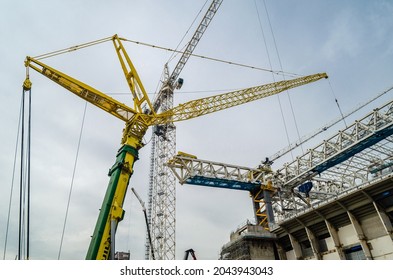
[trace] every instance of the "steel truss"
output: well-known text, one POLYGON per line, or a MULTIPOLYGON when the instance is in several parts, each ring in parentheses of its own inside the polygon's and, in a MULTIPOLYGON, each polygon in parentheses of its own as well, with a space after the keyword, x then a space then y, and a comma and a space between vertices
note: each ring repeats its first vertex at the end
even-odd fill
POLYGON ((393 100, 383 106, 375 109, 364 117, 321 143, 293 161, 275 171, 274 185, 281 191, 280 205, 277 212, 283 214, 283 218, 294 215, 299 211, 312 205, 319 203, 365 184, 379 176, 392 172, 393 160, 393 100), (312 189, 308 194, 300 189, 307 182, 311 182, 312 189))
MULTIPOLYGON (((276 171, 272 171, 268 165, 262 165, 256 168, 243 167, 222 163, 202 160, 186 154, 178 154, 167 163, 181 184, 191 184, 250 191, 252 193, 261 189, 271 188, 271 201, 276 223, 297 214, 298 212, 358 188, 380 177, 392 174, 393 167, 393 100, 381 107, 376 109, 364 117, 305 153, 276 171)), ((265 207, 264 201, 260 200, 260 207, 265 207)), ((266 208, 258 210, 263 212, 266 208)))
MULTIPOLYGON (((175 155, 176 147, 176 129, 175 124, 171 123, 166 125, 158 125, 153 127, 149 182, 148 199, 148 218, 152 232, 152 240, 156 258, 160 260, 171 260, 175 259, 175 231, 176 221, 175 217, 176 209, 176 184, 174 176, 164 164, 175 155)), ((153 103, 154 110, 164 112, 173 108, 173 93, 176 88, 180 88, 183 82, 178 77, 221 4, 223 0, 213 0, 207 11, 173 71, 171 75, 169 75, 168 65, 165 65, 164 74, 164 79, 162 82, 162 86, 153 103)), ((145 253, 145 259, 150 259, 150 243, 146 234, 145 253)))

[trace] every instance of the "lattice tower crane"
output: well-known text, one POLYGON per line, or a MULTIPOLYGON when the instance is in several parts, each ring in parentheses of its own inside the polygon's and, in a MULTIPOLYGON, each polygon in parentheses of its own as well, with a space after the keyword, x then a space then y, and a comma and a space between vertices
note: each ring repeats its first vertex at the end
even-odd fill
MULTIPOLYGON (((174 156, 176 152, 176 127, 172 122, 167 124, 154 126, 152 130, 152 141, 150 163, 149 185, 148 194, 148 217, 152 231, 152 238, 156 259, 175 259, 176 201, 176 181, 174 176, 165 164, 168 160, 174 156)), ((175 89, 180 89, 184 80, 179 79, 179 75, 217 11, 223 0, 213 0, 207 11, 174 69, 171 75, 167 64, 165 65, 164 72, 164 79, 161 87, 153 103, 153 108, 155 112, 163 112, 173 108, 173 94, 175 89)), ((150 242, 147 235, 145 246, 145 259, 150 259, 151 255, 150 242)))
POLYGON ((156 112, 146 92, 139 76, 119 37, 115 34, 111 39, 113 43, 127 82, 133 97, 133 107, 128 106, 110 97, 98 90, 41 62, 35 58, 27 57, 25 63, 27 75, 23 87, 25 91, 30 90, 31 84, 29 77, 29 68, 33 69, 83 99, 100 108, 125 122, 121 143, 122 145, 117 154, 115 163, 109 171, 110 180, 106 191, 86 257, 86 259, 110 259, 115 249, 110 247, 113 243, 118 224, 124 217, 123 205, 130 178, 134 171, 134 164, 138 157, 138 152, 144 145, 142 140, 149 127, 157 125, 164 125, 169 123, 187 120, 243 104, 276 94, 283 91, 319 80, 328 76, 324 73, 316 74, 270 84, 258 86, 190 101, 160 113, 156 112))

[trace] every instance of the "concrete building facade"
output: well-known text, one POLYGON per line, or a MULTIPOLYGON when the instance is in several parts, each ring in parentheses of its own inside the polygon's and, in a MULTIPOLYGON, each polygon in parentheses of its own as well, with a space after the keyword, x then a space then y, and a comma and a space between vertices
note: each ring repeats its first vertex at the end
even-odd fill
POLYGON ((257 259, 306 260, 310 259, 325 260, 348 260, 359 259, 376 260, 393 259, 393 174, 382 179, 374 181, 369 184, 350 191, 304 211, 288 218, 272 226, 269 232, 258 226, 247 225, 240 228, 231 234, 230 242, 222 247, 220 259, 257 259))

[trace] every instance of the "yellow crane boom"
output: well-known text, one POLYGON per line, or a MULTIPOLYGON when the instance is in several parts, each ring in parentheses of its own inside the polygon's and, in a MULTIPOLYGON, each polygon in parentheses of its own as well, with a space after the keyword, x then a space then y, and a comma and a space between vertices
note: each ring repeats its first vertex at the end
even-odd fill
MULTIPOLYGON (((151 109, 151 104, 146 94, 134 94, 135 106, 135 110, 106 95, 98 90, 75 79, 41 62, 28 56, 25 62, 26 67, 30 67, 40 73, 87 101, 126 122, 130 121, 135 114, 144 114, 143 121, 147 126, 162 124, 187 120, 243 104, 273 95, 289 89, 301 86, 327 77, 327 73, 320 73, 289 80, 282 81, 248 88, 200 99, 190 101, 175 107, 158 115, 152 110, 153 115, 142 113, 142 109, 141 105, 146 101, 151 109)), ((128 72, 123 63, 122 64, 126 77, 132 76, 132 72, 128 72)), ((129 81, 130 88, 134 88, 135 81, 129 81)))
POLYGON ((136 112, 136 111, 129 107, 106 95, 98 90, 75 79, 63 73, 48 66, 41 62, 30 57, 27 57, 25 63, 26 67, 30 67, 63 87, 80 97, 111 114, 120 119, 126 121, 132 117, 136 112))
MULTIPOLYGON (((86 257, 86 259, 109 259, 111 254, 111 244, 118 224, 125 214, 122 208, 129 181, 133 171, 134 162, 138 159, 138 150, 143 147, 142 139, 149 126, 186 120, 222 110, 259 99, 327 77, 325 73, 312 75, 290 80, 259 86, 200 99, 187 102, 165 112, 158 114, 154 111, 152 104, 147 95, 140 78, 119 37, 115 34, 112 38, 122 69, 134 99, 134 109, 106 95, 98 90, 47 65, 38 60, 31 57, 26 57, 25 66, 33 69, 85 100, 124 121, 126 126, 123 132, 122 145, 117 154, 115 163, 109 172, 110 179, 86 257)), ((25 90, 30 90, 31 84, 28 74, 23 86, 25 90)))
POLYGON ((283 91, 303 85, 316 81, 323 78, 327 78, 326 73, 320 73, 286 81, 281 81, 269 84, 252 87, 209 97, 193 100, 180 105, 158 115, 152 119, 152 124, 164 124, 168 122, 176 122, 190 119, 229 108, 274 95, 283 91))

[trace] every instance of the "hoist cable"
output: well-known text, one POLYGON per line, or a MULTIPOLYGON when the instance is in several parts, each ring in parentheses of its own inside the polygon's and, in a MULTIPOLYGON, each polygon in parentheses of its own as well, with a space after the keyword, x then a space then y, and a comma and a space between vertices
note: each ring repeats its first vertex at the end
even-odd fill
POLYGON ((87 100, 85 103, 83 115, 81 125, 79 136, 74 164, 72 176, 68 198, 63 226, 61 238, 58 255, 58 260, 60 260, 65 231, 67 221, 68 217, 70 203, 72 194, 75 176, 77 164, 78 163, 79 153, 82 136, 87 108, 87 100))
POLYGON ((28 172, 26 171, 27 167, 27 147, 25 147, 25 151, 24 170, 23 179, 22 204, 22 210, 23 208, 22 215, 22 227, 21 225, 22 231, 21 243, 22 251, 21 258, 25 260, 27 258, 26 254, 27 250, 27 228, 26 224, 27 218, 26 207, 27 205, 26 200, 27 194, 26 196, 27 190, 26 192, 27 186, 27 176, 28 172))
POLYGON ((31 89, 29 89, 28 92, 28 125, 27 146, 27 160, 26 158, 27 164, 27 221, 26 236, 26 259, 28 260, 30 257, 30 217, 31 189, 31 115, 32 117, 31 108, 32 108, 31 103, 31 89))
POLYGON ((369 100, 361 104, 354 108, 349 112, 348 112, 344 115, 343 115, 327 124, 326 124, 314 132, 308 135, 303 136, 298 142, 293 143, 287 147, 281 150, 275 154, 269 157, 273 161, 288 153, 290 151, 294 149, 300 145, 305 143, 311 139, 315 137, 321 133, 327 131, 327 130, 341 121, 345 118, 353 114, 368 105, 374 101, 392 90, 393 90, 393 85, 387 89, 379 93, 375 96, 369 100))
MULTIPOLYGON (((12 174, 11 185, 10 196, 9 200, 8 211, 6 227, 5 239, 3 256, 3 260, 5 260, 6 253, 7 249, 8 239, 9 227, 11 212, 11 208, 13 195, 14 185, 15 174, 17 157, 19 141, 20 131, 22 116, 22 104, 23 100, 21 100, 21 103, 19 112, 19 116, 17 134, 15 147, 14 158, 13 169, 12 174)), ((22 97, 23 99, 23 94, 22 97)))
POLYGON ((99 44, 112 40, 113 37, 108 37, 106 38, 105 38, 89 42, 63 49, 47 53, 33 57, 33 58, 37 60, 44 59, 66 53, 78 50, 84 48, 99 44))
POLYGON ((19 218, 18 239, 18 254, 17 256, 18 260, 21 260, 22 250, 22 219, 23 201, 22 197, 23 193, 23 187, 24 181, 23 183, 24 165, 24 138, 25 120, 24 122, 25 116, 25 100, 24 91, 23 89, 22 96, 22 111, 21 118, 22 122, 21 129, 21 142, 20 169, 20 176, 19 197, 19 218))
POLYGON ((331 91, 332 95, 333 95, 334 99, 339 111, 343 122, 344 122, 345 126, 346 128, 347 126, 347 122, 346 124, 345 118, 342 111, 337 98, 335 94, 332 86, 330 82, 330 78, 328 81, 331 91))
MULTIPOLYGON (((275 37, 272 26, 269 13, 267 7, 266 2, 265 0, 263 1, 267 17, 267 18, 271 32, 273 41, 277 55, 278 60, 280 67, 281 72, 283 72, 283 67, 280 55, 278 49, 277 43, 275 37)), ((296 130, 298 138, 299 139, 301 138, 297 122, 296 117, 293 106, 291 98, 289 92, 289 90, 286 90, 287 95, 289 102, 296 130)), ((302 150, 303 152, 303 147, 301 146, 300 146, 302 150)), ((285 76, 283 75, 284 80, 285 80, 285 76)))
MULTIPOLYGON (((195 17, 185 34, 184 34, 182 38, 176 47, 175 50, 179 50, 178 49, 180 45, 184 40, 186 36, 189 32, 199 16, 206 5, 208 1, 209 0, 206 0, 204 4, 200 10, 195 17)), ((176 57, 177 52, 172 52, 171 56, 170 57, 167 62, 168 63, 176 57)), ((183 47, 183 49, 188 45, 186 44, 187 45, 183 47)))
MULTIPOLYGON (((257 5, 256 0, 254 0, 254 2, 258 18, 260 28, 264 42, 265 47, 267 55, 270 68, 272 71, 273 67, 272 64, 269 50, 266 39, 265 34, 260 16, 259 10, 257 5)), ((283 110, 281 100, 280 95, 277 95, 277 98, 279 105, 281 116, 283 123, 285 131, 286 137, 289 146, 290 142, 291 144, 290 140, 287 126, 283 110)), ((272 74, 273 82, 277 82, 276 81, 273 71, 272 74)), ((292 157, 293 159, 293 154, 292 157)))
MULTIPOLYGON (((213 61, 232 65, 261 71, 270 72, 277 75, 283 75, 291 77, 300 77, 305 75, 288 72, 270 70, 265 68, 258 67, 230 61, 226 60, 209 57, 192 53, 190 56, 192 56, 204 59, 213 61)), ((70 47, 47 53, 33 57, 34 59, 39 60, 67 53, 82 49, 109 41, 113 39, 113 37, 109 37, 97 40, 70 47)), ((119 37, 120 40, 127 42, 133 43, 138 45, 145 46, 162 50, 169 51, 175 53, 182 54, 185 52, 174 49, 141 42, 119 37)))
MULTIPOLYGON (((293 77, 299 77, 304 76, 299 74, 289 72, 277 71, 272 70, 264 68, 239 63, 226 60, 209 57, 192 53, 191 56, 213 61, 232 65, 262 71, 269 72, 278 75, 283 75, 293 77)), ((128 39, 124 38, 118 38, 121 40, 127 42, 133 43, 139 45, 145 46, 162 50, 174 52, 178 53, 183 54, 184 52, 176 50, 170 48, 162 47, 155 45, 141 42, 128 39)))
POLYGON ((21 141, 20 176, 19 209, 19 221, 18 244, 18 260, 22 260, 22 254, 25 253, 25 259, 29 259, 30 255, 30 192, 30 166, 31 132, 31 89, 27 90, 23 89, 22 97, 21 132, 21 141), (27 131, 25 132, 25 116, 26 111, 25 102, 26 97, 25 94, 28 94, 27 114, 28 112, 27 121, 27 131), (25 133, 27 134, 27 139, 25 139, 25 133))

